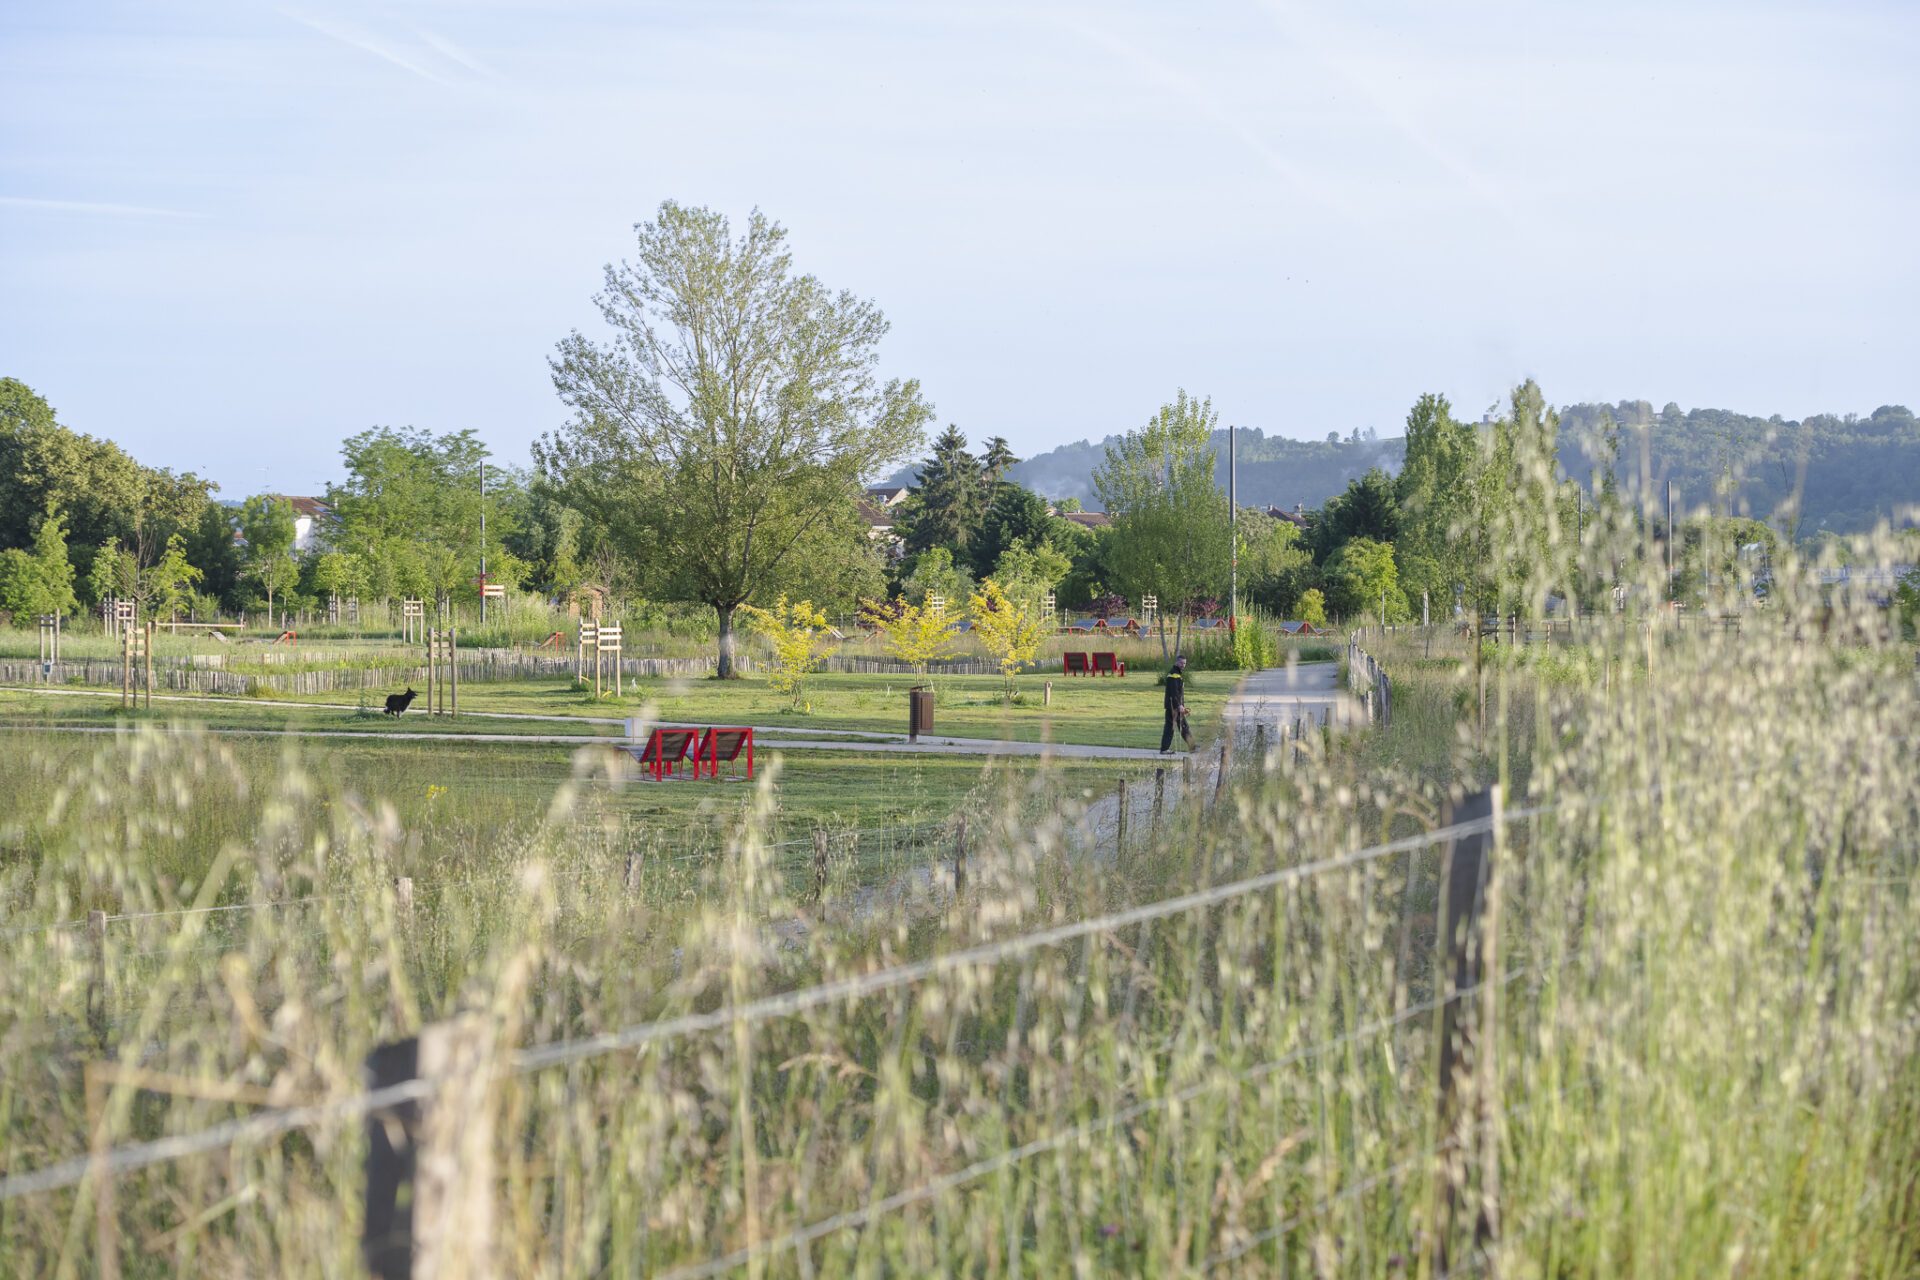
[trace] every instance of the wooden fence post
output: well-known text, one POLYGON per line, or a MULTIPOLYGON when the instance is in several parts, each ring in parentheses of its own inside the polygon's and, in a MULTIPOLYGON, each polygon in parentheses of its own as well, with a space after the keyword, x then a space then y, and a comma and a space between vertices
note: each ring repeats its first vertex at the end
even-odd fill
POLYGON ((1472 1173, 1478 1172, 1479 1198, 1473 1209, 1474 1248, 1486 1248, 1497 1232, 1497 1134, 1492 1133, 1496 1027, 1497 885, 1493 855, 1495 837, 1491 827, 1501 816, 1498 786, 1468 795, 1444 811, 1443 826, 1485 821, 1490 829, 1453 838, 1442 858, 1439 944, 1443 951, 1436 975, 1442 1005, 1439 1042, 1438 1127, 1444 1149, 1433 1240, 1436 1273, 1448 1271, 1451 1239, 1465 1217, 1464 1196, 1472 1173), (1476 1003, 1481 1017, 1471 1016, 1476 1003))
POLYGON ((1151 819, 1151 830, 1153 841, 1157 843, 1163 815, 1165 795, 1166 769, 1162 766, 1156 767, 1151 819))
POLYGON ((144 696, 146 709, 151 710, 153 687, 153 643, 157 628, 156 622, 150 618, 146 624, 144 635, 144 696))
POLYGON ((823 901, 826 893, 828 877, 828 835, 824 829, 815 829, 812 834, 813 854, 814 894, 816 901, 823 901))
POLYGON ((97 1046, 104 1052, 107 1041, 108 976, 106 958, 106 913, 102 910, 89 910, 87 928, 89 947, 89 983, 86 995, 86 1012, 89 1029, 97 1046))
POLYGON ((450 679, 450 718, 457 718, 459 680, 457 666, 457 628, 448 628, 446 643, 447 668, 450 679))
POLYGON ((1116 813, 1116 853, 1123 853, 1126 843, 1128 811, 1128 797, 1127 786, 1124 780, 1117 783, 1115 791, 1116 813))
POLYGON ((435 702, 434 675, 436 666, 435 657, 435 630, 431 628, 424 628, 427 651, 426 701, 429 716, 438 714, 435 702))
POLYGON ((966 862, 967 852, 968 822, 966 814, 961 814, 958 819, 955 844, 954 861, 954 883, 956 896, 966 890, 967 876, 966 862))
POLYGON ((368 1056, 364 1073, 369 1091, 418 1079, 434 1086, 424 1098, 368 1115, 363 1258, 375 1280, 488 1280, 497 1274, 493 1243, 494 1121, 491 1102, 494 1029, 487 1019, 470 1014, 424 1027, 417 1038, 381 1046, 368 1056))
POLYGON ((1222 736, 1219 749, 1219 756, 1213 800, 1217 804, 1221 798, 1227 781, 1229 768, 1229 745, 1231 734, 1222 736))
POLYGON ((1256 725, 1255 744, 1255 753, 1261 769, 1264 773, 1268 768, 1267 743, 1267 732, 1265 722, 1256 725))

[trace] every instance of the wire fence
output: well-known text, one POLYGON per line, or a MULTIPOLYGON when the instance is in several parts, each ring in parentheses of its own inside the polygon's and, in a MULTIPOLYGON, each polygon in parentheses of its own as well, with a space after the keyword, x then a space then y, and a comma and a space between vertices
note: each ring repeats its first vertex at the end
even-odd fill
MULTIPOLYGON (((1048 948, 1186 914, 1398 855, 1493 831, 1499 825, 1527 820, 1554 810, 1549 806, 1511 810, 1188 893, 741 1003, 640 1023, 603 1034, 530 1047, 510 1055, 507 1068, 514 1074, 529 1074, 697 1035, 781 1019, 906 988, 935 977, 986 968, 1048 948)), ((274 1110, 195 1132, 115 1148, 103 1155, 71 1158, 36 1170, 0 1176, 0 1202, 74 1185, 90 1176, 122 1173, 290 1131, 360 1117, 425 1097, 431 1086, 415 1080, 409 1084, 302 1107, 274 1110)), ((1248 1070, 1268 1074, 1351 1039, 1375 1035, 1432 1011, 1458 991, 1365 1026, 1340 1039, 1308 1047, 1248 1070)), ((992 1157, 994 1169, 1072 1141, 1072 1131, 992 1157)), ((984 1170, 947 1175, 953 1186, 981 1175, 984 1170)), ((1520 976, 1518 970, 1499 979, 1502 985, 1520 976)))

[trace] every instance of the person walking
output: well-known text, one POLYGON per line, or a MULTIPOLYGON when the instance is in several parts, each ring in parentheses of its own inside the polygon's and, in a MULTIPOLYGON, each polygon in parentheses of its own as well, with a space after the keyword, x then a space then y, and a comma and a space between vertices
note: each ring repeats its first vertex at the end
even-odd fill
POLYGON ((1188 659, 1183 655, 1176 658, 1172 668, 1163 679, 1165 720, 1160 750, 1161 754, 1171 754, 1174 734, 1177 727, 1189 750, 1193 749, 1194 741, 1188 722, 1188 710, 1186 705, 1184 675, 1188 659))

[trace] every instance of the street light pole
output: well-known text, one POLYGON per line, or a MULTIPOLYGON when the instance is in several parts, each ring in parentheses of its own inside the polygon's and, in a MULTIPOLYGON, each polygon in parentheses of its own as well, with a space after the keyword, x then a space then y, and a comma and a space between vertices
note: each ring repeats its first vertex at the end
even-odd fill
POLYGON ((1230 425, 1228 430, 1229 440, 1230 557, 1230 626, 1237 628, 1238 611, 1237 596, 1237 456, 1236 448, 1237 427, 1230 425))
POLYGON ((481 503, 479 516, 480 544, 480 575, 481 581, 480 610, 480 620, 483 625, 487 622, 487 584, 485 481, 485 463, 483 458, 479 463, 479 490, 481 503))

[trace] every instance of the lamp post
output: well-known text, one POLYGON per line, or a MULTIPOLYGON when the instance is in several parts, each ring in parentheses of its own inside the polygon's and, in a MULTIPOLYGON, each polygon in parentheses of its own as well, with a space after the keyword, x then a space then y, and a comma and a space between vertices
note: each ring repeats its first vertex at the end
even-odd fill
POLYGON ((1237 427, 1230 425, 1228 429, 1229 445, 1230 556, 1230 604, 1229 611, 1230 629, 1236 629, 1238 616, 1237 597, 1237 458, 1236 446, 1237 427))
POLYGON ((483 626, 487 620, 487 585, 485 479, 485 462, 483 457, 479 463, 479 492, 480 498, 479 521, 480 551, 480 620, 483 626))

